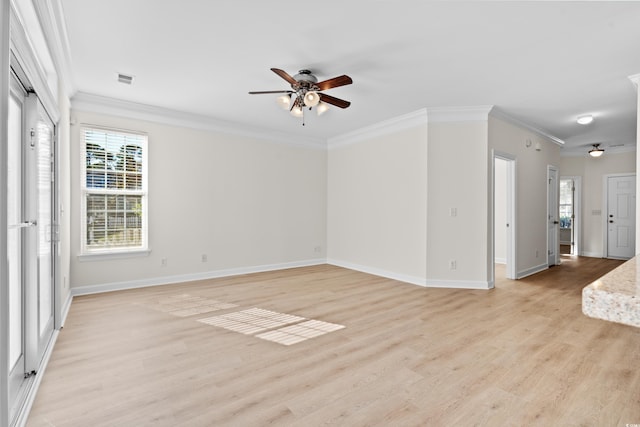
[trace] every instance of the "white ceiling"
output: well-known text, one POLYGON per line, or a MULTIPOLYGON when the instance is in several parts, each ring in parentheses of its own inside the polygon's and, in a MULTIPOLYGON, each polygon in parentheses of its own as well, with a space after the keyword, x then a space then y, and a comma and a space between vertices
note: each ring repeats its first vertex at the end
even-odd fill
POLYGON ((406 0, 297 1, 203 0, 160 1, 156 0, 61 0, 68 33, 74 90, 201 115, 249 129, 273 130, 305 138, 324 140, 427 107, 445 107, 494 105, 509 115, 565 141, 565 149, 601 143, 606 147, 613 145, 636 145, 636 91, 628 77, 640 73, 640 2, 514 2, 430 2, 406 0), (320 118, 308 113, 305 125, 276 106, 275 95, 247 95, 247 91, 289 89, 289 85, 269 69, 280 68, 292 75, 302 68, 310 69, 321 80, 347 73, 355 81, 352 85, 328 90, 328 94, 353 102, 348 109, 333 108, 320 118), (116 73, 135 75, 134 85, 126 86, 116 82, 116 73), (588 126, 577 125, 576 116, 593 113, 596 122, 588 126))

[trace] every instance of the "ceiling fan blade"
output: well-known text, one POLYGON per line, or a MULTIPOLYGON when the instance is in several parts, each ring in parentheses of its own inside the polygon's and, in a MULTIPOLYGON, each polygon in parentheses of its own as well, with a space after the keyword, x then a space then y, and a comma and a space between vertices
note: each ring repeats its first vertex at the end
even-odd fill
POLYGON ((327 90, 333 88, 351 84, 353 83, 352 79, 346 75, 342 75, 337 77, 320 82, 316 84, 320 91, 327 90))
POLYGON ((266 94, 285 93, 293 93, 293 91, 289 90, 277 90, 275 91, 252 91, 247 93, 252 94, 266 94))
POLYGON ((349 107, 351 103, 348 101, 343 100, 323 93, 319 93, 321 101, 325 102, 343 109, 349 107))
POLYGON ((280 69, 275 68, 271 68, 271 70, 292 85, 296 85, 298 82, 286 72, 280 69))

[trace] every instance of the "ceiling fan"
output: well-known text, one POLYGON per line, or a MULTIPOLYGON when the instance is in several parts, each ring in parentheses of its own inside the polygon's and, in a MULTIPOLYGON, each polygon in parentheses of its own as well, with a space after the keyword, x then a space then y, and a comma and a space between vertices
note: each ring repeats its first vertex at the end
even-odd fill
POLYGON ((342 86, 348 85, 353 83, 352 79, 347 75, 343 75, 319 82, 312 72, 306 69, 302 69, 293 77, 283 70, 275 68, 270 69, 291 85, 291 90, 259 91, 253 91, 248 94, 275 94, 279 93, 284 94, 277 99, 279 105, 284 108, 289 110, 292 115, 303 118, 303 126, 304 124, 304 109, 307 108, 310 110, 317 106, 316 110, 319 116, 328 110, 328 104, 336 106, 343 109, 350 106, 350 102, 322 93, 322 91, 342 86))

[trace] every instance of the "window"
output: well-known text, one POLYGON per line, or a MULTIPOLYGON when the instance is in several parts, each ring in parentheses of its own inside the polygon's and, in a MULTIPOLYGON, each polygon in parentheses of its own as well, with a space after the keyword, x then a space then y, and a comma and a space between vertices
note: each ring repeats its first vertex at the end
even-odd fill
POLYGON ((84 128, 80 131, 84 157, 82 185, 83 215, 82 254, 88 254, 139 251, 147 251, 147 139, 146 135, 94 128, 84 128))
POLYGON ((573 195, 574 187, 573 180, 560 180, 560 203, 559 207, 560 219, 560 228, 571 228, 574 216, 573 213, 573 195))

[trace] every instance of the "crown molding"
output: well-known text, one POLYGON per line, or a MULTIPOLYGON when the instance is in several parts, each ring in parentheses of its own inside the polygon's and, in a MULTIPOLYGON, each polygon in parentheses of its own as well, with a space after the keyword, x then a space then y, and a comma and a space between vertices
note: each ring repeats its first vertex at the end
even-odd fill
POLYGON ((75 87, 68 35, 66 29, 66 23, 62 6, 61 0, 32 0, 33 5, 40 24, 53 61, 64 88, 66 95, 70 98, 75 91, 75 87))
POLYGON ((71 108, 76 110, 129 118, 188 128, 229 134, 308 148, 326 149, 325 141, 321 139, 300 137, 278 132, 255 128, 249 128, 244 125, 223 121, 205 116, 159 107, 90 94, 78 91, 71 99, 71 108))
POLYGON ((328 139, 327 144, 329 148, 334 148, 352 144, 365 140, 401 131, 407 129, 430 123, 455 122, 482 121, 487 121, 489 113, 494 106, 488 105, 482 106, 450 107, 425 108, 400 116, 335 137, 328 139))
POLYGON ((365 140, 401 131, 407 129, 427 124, 427 109, 420 109, 420 110, 390 119, 350 132, 334 137, 328 139, 327 144, 328 148, 334 148, 352 144, 365 140))
POLYGON ((629 76, 628 77, 634 85, 636 89, 637 90, 640 85, 640 74, 637 74, 629 76))
POLYGON ((487 121, 489 114, 493 109, 493 105, 484 105, 480 106, 443 107, 431 108, 427 108, 428 122, 430 123, 457 122, 480 121, 487 121))
POLYGON ((505 121, 519 127, 524 128, 537 134, 550 140, 554 143, 562 147, 566 143, 561 139, 556 137, 534 126, 524 122, 514 117, 509 115, 500 109, 494 106, 490 114, 491 116, 505 121))

